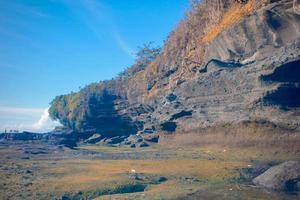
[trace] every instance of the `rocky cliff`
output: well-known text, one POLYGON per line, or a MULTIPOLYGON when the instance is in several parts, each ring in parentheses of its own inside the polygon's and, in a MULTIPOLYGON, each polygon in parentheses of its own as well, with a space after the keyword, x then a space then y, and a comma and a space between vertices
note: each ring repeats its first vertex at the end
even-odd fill
POLYGON ((49 110, 51 117, 58 120, 65 126, 70 128, 79 133, 100 133, 106 137, 135 134, 170 133, 177 132, 183 133, 223 124, 233 124, 245 121, 262 122, 268 122, 284 128, 296 130, 300 130, 300 4, 298 0, 276 0, 266 1, 250 0, 246 1, 224 0, 212 0, 196 4, 170 35, 160 55, 143 69, 128 77, 120 77, 88 86, 77 93, 59 96, 54 99, 49 110))

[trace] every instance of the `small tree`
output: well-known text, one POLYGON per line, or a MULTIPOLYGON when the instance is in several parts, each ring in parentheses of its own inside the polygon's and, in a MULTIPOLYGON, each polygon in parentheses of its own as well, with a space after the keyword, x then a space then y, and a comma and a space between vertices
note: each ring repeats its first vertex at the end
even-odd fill
POLYGON ((143 46, 142 47, 138 47, 138 50, 136 54, 136 61, 135 63, 139 65, 143 65, 144 67, 150 63, 150 62, 154 61, 161 52, 161 48, 159 47, 155 47, 153 46, 153 42, 149 42, 148 44, 143 44, 143 46))
POLYGON ((190 4, 192 8, 194 8, 199 5, 202 1, 203 0, 190 0, 190 4))
POLYGON ((143 44, 143 46, 139 47, 138 48, 136 55, 135 63, 130 67, 126 69, 122 72, 117 75, 120 77, 130 77, 139 72, 140 71, 144 70, 148 64, 149 65, 152 62, 159 56, 161 52, 161 48, 153 45, 153 42, 150 42, 146 44, 143 44))

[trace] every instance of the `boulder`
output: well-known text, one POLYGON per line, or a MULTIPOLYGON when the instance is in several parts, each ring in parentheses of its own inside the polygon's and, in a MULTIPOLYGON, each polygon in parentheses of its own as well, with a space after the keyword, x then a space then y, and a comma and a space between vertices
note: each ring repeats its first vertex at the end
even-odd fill
POLYGON ((102 139, 98 142, 95 144, 100 145, 107 144, 105 143, 107 139, 108 141, 108 138, 104 138, 102 139))
POLYGON ((276 166, 272 167, 262 174, 254 179, 253 182, 256 185, 268 189, 280 191, 295 191, 300 189, 299 187, 300 179, 300 162, 298 161, 288 161, 276 166))
POLYGON ((96 144, 96 143, 101 141, 102 139, 102 135, 100 134, 94 134, 83 142, 91 144, 96 144))
POLYGON ((105 141, 107 144, 118 144, 122 142, 126 139, 126 136, 115 136, 117 137, 110 138, 105 141))
POLYGON ((136 144, 131 144, 130 147, 132 148, 136 148, 136 144))
POLYGON ((135 144, 143 141, 143 137, 140 135, 130 135, 129 137, 125 139, 124 144, 135 144))
POLYGON ((143 136, 145 141, 156 143, 158 143, 159 139, 159 135, 157 134, 148 134, 143 136))
POLYGON ((149 145, 149 144, 145 142, 140 142, 142 143, 138 143, 138 147, 143 148, 144 147, 148 147, 149 145))

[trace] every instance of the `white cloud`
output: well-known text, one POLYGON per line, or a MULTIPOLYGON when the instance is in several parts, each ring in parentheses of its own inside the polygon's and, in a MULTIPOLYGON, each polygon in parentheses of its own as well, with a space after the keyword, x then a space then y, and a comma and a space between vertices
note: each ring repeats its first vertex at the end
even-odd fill
POLYGON ((7 107, 0 107, 0 131, 2 131, 6 129, 9 130, 30 131, 37 132, 47 132, 53 130, 56 126, 60 125, 60 123, 56 121, 51 120, 50 116, 49 118, 48 108, 44 109, 34 108, 27 108, 7 107))
POLYGON ((52 130, 56 127, 55 126, 61 125, 58 123, 60 122, 54 121, 49 117, 48 107, 47 109, 44 109, 43 113, 40 118, 37 122, 33 124, 32 128, 35 130, 40 131, 52 130))

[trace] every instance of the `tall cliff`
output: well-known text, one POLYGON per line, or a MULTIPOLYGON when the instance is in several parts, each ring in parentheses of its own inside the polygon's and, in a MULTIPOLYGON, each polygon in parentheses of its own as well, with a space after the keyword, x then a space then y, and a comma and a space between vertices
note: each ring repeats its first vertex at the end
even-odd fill
POLYGON ((128 135, 137 133, 174 132, 189 132, 222 124, 233 124, 245 121, 258 121, 269 122, 288 129, 300 130, 300 4, 298 0, 238 0, 209 0, 195 5, 170 35, 160 55, 143 69, 127 77, 120 77, 88 86, 78 92, 56 97, 51 104, 49 112, 51 117, 60 121, 63 125, 81 133, 87 133, 98 132, 108 137, 119 135, 128 135))

